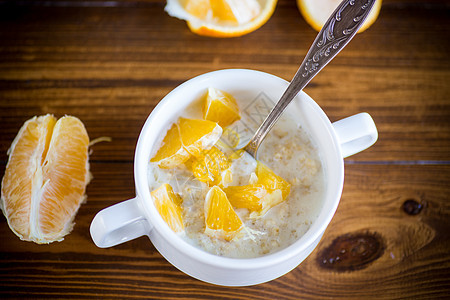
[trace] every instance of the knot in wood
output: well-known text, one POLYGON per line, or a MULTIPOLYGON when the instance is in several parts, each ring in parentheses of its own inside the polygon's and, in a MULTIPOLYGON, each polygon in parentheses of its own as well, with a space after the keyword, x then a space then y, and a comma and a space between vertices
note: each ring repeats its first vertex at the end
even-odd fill
POLYGON ((402 207, 405 213, 409 215, 416 215, 420 213, 423 207, 424 206, 414 199, 408 199, 403 203, 402 207))
POLYGON ((323 268, 339 271, 345 271, 356 270, 364 268, 370 263, 381 257, 384 251, 384 242, 379 234, 366 232, 364 233, 345 234, 337 238, 327 247, 322 250, 319 254, 317 262, 323 268))

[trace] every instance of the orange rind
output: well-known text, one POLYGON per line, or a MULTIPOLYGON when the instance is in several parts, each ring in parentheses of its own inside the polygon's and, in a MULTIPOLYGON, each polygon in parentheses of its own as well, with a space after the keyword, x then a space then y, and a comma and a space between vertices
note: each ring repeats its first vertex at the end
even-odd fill
MULTIPOLYGON (((297 5, 300 12, 304 18, 307 23, 316 31, 320 31, 325 23, 333 12, 341 2, 341 0, 297 0, 297 5)), ((357 31, 360 33, 364 31, 370 27, 374 23, 378 17, 381 8, 382 0, 376 0, 375 4, 361 28, 357 31)))
POLYGON ((199 35, 224 38, 241 36, 257 30, 269 20, 275 9, 277 0, 188 0, 184 1, 176 0, 167 0, 166 11, 169 15, 187 21, 188 26, 191 31, 199 35))

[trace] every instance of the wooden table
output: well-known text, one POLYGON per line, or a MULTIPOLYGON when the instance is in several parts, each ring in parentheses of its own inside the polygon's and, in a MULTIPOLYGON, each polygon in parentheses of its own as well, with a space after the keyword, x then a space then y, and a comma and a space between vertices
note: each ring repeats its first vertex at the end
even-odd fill
POLYGON ((209 71, 228 68, 247 68, 265 71, 289 80, 294 74, 316 34, 301 17, 294 0, 280 0, 273 16, 263 28, 241 38, 217 39, 196 36, 189 31, 183 21, 169 17, 164 11, 165 1, 38 1, 0 2, 0 174, 4 173, 7 160, 6 152, 23 122, 33 116, 52 113, 59 117, 65 114, 75 115, 84 122, 91 138, 110 136, 113 142, 94 145, 90 161, 94 178, 87 189, 88 202, 80 207, 74 230, 62 242, 43 245, 20 241, 10 230, 4 217, 0 217, 0 297, 75 298, 255 299, 342 298, 411 299, 450 298, 450 59, 450 1, 384 0, 380 17, 369 30, 357 36, 329 66, 313 80, 306 90, 323 108, 332 121, 363 111, 370 112, 378 126, 379 140, 372 148, 345 160, 345 185, 340 205, 318 248, 297 268, 279 279, 253 287, 229 288, 203 283, 184 274, 167 262, 145 237, 108 249, 100 249, 93 244, 89 232, 90 221, 99 210, 134 196, 133 167, 134 148, 142 125, 156 104, 171 90, 188 79, 209 71), (336 260, 341 249, 352 251, 353 255, 336 260))

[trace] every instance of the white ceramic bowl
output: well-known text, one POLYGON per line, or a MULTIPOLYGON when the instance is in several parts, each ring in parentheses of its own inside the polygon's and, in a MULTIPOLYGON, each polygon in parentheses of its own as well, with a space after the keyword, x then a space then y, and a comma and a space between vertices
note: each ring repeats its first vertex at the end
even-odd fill
POLYGON ((242 286, 253 285, 269 281, 279 277, 296 267, 314 250, 336 211, 342 192, 344 177, 344 169, 343 158, 363 150, 372 145, 377 140, 377 131, 372 119, 368 114, 363 113, 339 121, 332 124, 319 106, 304 92, 299 93, 285 112, 293 115, 311 135, 320 150, 326 177, 326 187, 325 198, 317 200, 324 203, 319 215, 304 236, 286 248, 272 254, 256 258, 238 259, 216 256, 193 246, 178 236, 168 227, 154 207, 148 185, 147 168, 151 153, 161 140, 161 135, 176 118, 194 101, 204 94, 208 87, 214 87, 229 92, 239 99, 247 99, 252 100, 262 93, 269 98, 277 101, 288 85, 287 81, 269 74, 252 70, 230 69, 212 72, 198 76, 180 85, 163 98, 151 113, 141 131, 135 154, 134 169, 136 188, 136 198, 125 201, 100 211, 93 220, 91 226, 91 235, 96 245, 103 248, 112 246, 144 235, 148 236, 158 251, 172 264, 185 273, 202 281, 225 286, 242 286))

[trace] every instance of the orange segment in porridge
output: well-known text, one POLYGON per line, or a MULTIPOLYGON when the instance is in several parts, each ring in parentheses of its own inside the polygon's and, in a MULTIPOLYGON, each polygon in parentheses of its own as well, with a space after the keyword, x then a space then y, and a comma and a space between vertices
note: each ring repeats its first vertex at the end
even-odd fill
POLYGON ((257 164, 256 173, 251 178, 249 185, 237 186, 231 186, 224 188, 224 190, 231 204, 237 208, 245 208, 251 211, 250 218, 258 218, 264 215, 273 207, 284 201, 289 194, 290 190, 290 184, 267 167, 258 161, 257 164))
POLYGON ((222 132, 222 128, 216 123, 208 120, 190 119, 179 117, 178 124, 180 132, 181 142, 185 150, 190 154, 196 156, 200 156, 202 152, 208 150, 218 141, 221 136, 222 132))
POLYGON ((263 216, 273 207, 277 205, 283 201, 282 192, 279 188, 272 191, 268 191, 266 187, 262 184, 259 183, 242 186, 231 186, 224 189, 229 200, 233 207, 240 208, 245 208, 251 211, 249 218, 258 218, 263 216))
POLYGON ((281 177, 275 174, 270 168, 266 166, 262 163, 258 161, 256 171, 256 175, 258 178, 258 183, 263 184, 270 193, 271 193, 278 189, 281 190, 283 201, 289 195, 290 191, 290 184, 285 180, 281 177))
POLYGON ((223 91, 210 87, 207 92, 203 107, 203 118, 210 121, 217 122, 221 127, 225 127, 231 124, 235 121, 240 119, 239 109, 235 98, 231 95, 223 91))
POLYGON ((258 218, 262 217, 273 207, 274 207, 284 201, 285 198, 282 197, 282 191, 279 189, 275 189, 277 190, 269 191, 267 195, 262 198, 261 203, 262 209, 258 211, 254 211, 250 214, 249 218, 258 218))
POLYGON ((181 197, 173 191, 172 187, 168 184, 163 184, 157 189, 151 192, 151 194, 155 206, 158 211, 163 219, 174 232, 180 232, 184 231, 184 227, 182 217, 181 203, 182 201, 181 197))
POLYGON ((206 196, 204 209, 206 226, 205 233, 206 234, 211 237, 224 239, 228 241, 232 240, 243 227, 243 224, 239 217, 228 200, 225 192, 217 186, 213 186, 209 191, 206 196))
MULTIPOLYGON (((228 159, 223 152, 218 149, 217 147, 213 146, 212 148, 204 153, 197 157, 193 156, 186 162, 186 166, 192 171, 194 175, 199 181, 203 182, 208 183, 209 186, 221 184, 222 180, 222 176, 223 172, 229 168, 230 164, 228 159)), ((224 174, 224 178, 227 174, 224 174)))
POLYGON ((223 189, 233 207, 240 208, 245 208, 251 211, 259 211, 263 208, 262 204, 262 200, 268 193, 264 185, 260 184, 248 184, 250 185, 238 186, 231 186, 223 189))
POLYGON ((165 136, 161 146, 154 157, 149 161, 154 162, 158 162, 158 167, 166 169, 173 168, 183 163, 189 159, 190 155, 182 146, 179 131, 177 124, 173 124, 171 128, 167 132, 165 136))

